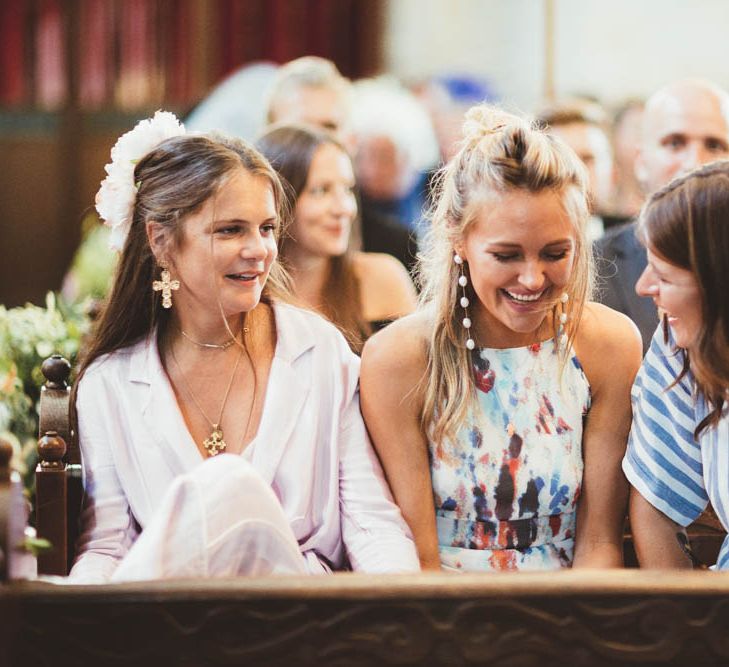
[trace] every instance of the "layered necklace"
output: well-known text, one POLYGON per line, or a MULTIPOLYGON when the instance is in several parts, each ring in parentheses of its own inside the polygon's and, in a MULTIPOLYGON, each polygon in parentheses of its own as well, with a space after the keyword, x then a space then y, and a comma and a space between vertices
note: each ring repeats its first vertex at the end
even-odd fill
MULTIPOLYGON (((233 336, 227 341, 222 344, 201 342, 194 339, 182 329, 179 330, 182 336, 195 345, 203 349, 226 350, 233 345, 237 337, 233 336)), ((250 330, 246 327, 243 327, 241 331, 245 334, 250 330)))
MULTIPOLYGON (((179 373, 186 391, 202 416, 210 426, 211 432, 202 442, 203 447, 210 457, 215 456, 226 450, 227 446, 221 425, 225 408, 240 361, 245 350, 242 346, 235 363, 226 390, 224 394, 218 416, 216 421, 211 420, 201 406, 194 394, 175 356, 174 347, 170 346, 171 357, 179 373)), ((222 344, 204 343, 193 340, 184 331, 180 330, 185 338, 196 345, 206 349, 226 350, 236 341, 234 337, 222 344)), ((243 328, 242 333, 248 332, 248 328, 243 328)))

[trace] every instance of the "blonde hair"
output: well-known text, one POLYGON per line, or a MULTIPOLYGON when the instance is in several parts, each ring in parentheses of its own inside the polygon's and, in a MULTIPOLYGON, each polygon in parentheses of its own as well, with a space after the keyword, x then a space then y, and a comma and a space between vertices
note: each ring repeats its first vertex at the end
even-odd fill
MULTIPOLYGON (((573 151, 541 130, 531 120, 505 112, 497 107, 484 104, 469 109, 463 127, 463 136, 458 153, 439 171, 430 216, 430 228, 419 260, 418 277, 421 287, 421 309, 428 309, 433 325, 428 345, 428 362, 423 388, 424 398, 421 425, 428 437, 437 443, 454 438, 476 399, 476 390, 469 350, 465 346, 465 331, 462 324, 463 311, 459 307, 459 267, 453 261, 455 245, 462 241, 483 206, 488 206, 488 197, 518 190, 530 193, 555 191, 561 194, 564 207, 574 227, 576 243, 573 269, 565 289, 569 297, 570 316, 564 326, 568 344, 560 346, 560 379, 585 305, 591 294, 593 278, 591 246, 586 236, 587 209, 587 179, 584 167, 573 151)), ((558 309, 562 304, 555 302, 552 306, 553 324, 557 338, 559 325, 558 309)), ((469 285, 466 289, 472 304, 477 298, 469 285)), ((468 275, 468 265, 464 260, 464 270, 468 275)))

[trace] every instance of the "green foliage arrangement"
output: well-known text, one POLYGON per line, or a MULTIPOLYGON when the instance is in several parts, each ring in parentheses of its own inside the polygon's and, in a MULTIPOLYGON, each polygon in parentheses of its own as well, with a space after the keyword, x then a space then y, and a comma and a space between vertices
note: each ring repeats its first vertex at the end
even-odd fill
POLYGON ((0 304, 0 437, 10 442, 14 449, 13 466, 26 478, 26 487, 31 488, 36 458, 36 448, 38 433, 38 407, 40 388, 44 381, 41 371, 42 362, 53 353, 59 353, 73 364, 76 360, 82 339, 89 332, 88 302, 69 304, 50 291, 46 297, 45 307, 28 304, 22 307, 7 309, 0 304))

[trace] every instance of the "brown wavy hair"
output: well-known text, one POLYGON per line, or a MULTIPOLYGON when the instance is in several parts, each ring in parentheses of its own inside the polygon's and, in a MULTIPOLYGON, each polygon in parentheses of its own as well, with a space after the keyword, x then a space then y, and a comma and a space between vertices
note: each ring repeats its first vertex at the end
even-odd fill
MULTIPOLYGON (((690 350, 676 350, 683 355, 684 368, 674 383, 679 381, 691 369, 699 389, 711 407, 711 411, 699 424, 694 433, 696 439, 706 427, 718 425, 729 388, 729 297, 727 293, 729 270, 729 161, 721 161, 707 165, 676 179, 650 197, 644 207, 639 220, 638 233, 647 247, 669 263, 692 272, 696 279, 700 295, 703 324, 696 343, 690 350)), ((664 317, 664 334, 668 340, 667 322, 664 317)))
MULTIPOLYGON (((134 168, 134 181, 138 186, 130 228, 117 267, 110 292, 102 308, 87 349, 82 359, 78 378, 74 386, 74 393, 86 369, 100 356, 131 345, 148 336, 156 327, 162 335, 170 318, 169 311, 161 307, 161 293, 152 291, 152 283, 158 276, 159 269, 147 237, 146 222, 155 220, 169 231, 173 245, 178 245, 184 237, 184 219, 200 210, 209 199, 214 196, 234 171, 241 168, 251 174, 265 177, 271 183, 277 214, 276 237, 287 219, 286 199, 278 176, 263 156, 247 142, 219 135, 182 135, 165 140, 142 158, 134 168)), ((287 275, 278 262, 274 262, 262 294, 262 301, 269 303, 273 300, 290 301, 287 275)), ((75 394, 71 402, 75 407, 75 394)))
MULTIPOLYGON (((322 145, 332 144, 348 156, 346 148, 331 135, 306 126, 291 124, 284 124, 272 128, 258 139, 256 146, 271 163, 281 177, 290 199, 289 205, 294 217, 296 202, 306 186, 314 154, 322 145)), ((323 290, 322 313, 343 332, 354 352, 359 354, 365 341, 372 332, 370 324, 364 319, 360 284, 353 267, 353 253, 362 245, 358 215, 352 228, 348 247, 344 254, 330 259, 330 271, 323 290)), ((292 235, 290 230, 281 236, 279 243, 280 259, 288 269, 291 249, 297 242, 292 235)))

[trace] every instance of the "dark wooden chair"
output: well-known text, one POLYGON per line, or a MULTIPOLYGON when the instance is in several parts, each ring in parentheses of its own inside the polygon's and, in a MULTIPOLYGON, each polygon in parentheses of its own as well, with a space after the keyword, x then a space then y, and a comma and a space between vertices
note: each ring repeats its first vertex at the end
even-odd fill
POLYGON ((71 368, 69 362, 58 355, 53 355, 44 362, 41 369, 46 381, 41 390, 38 455, 38 462, 36 470, 36 529, 39 538, 48 539, 53 549, 38 556, 38 570, 40 574, 67 575, 73 562, 75 545, 78 534, 80 510, 83 492, 81 462, 78 444, 69 420, 70 390, 68 383, 71 368))

